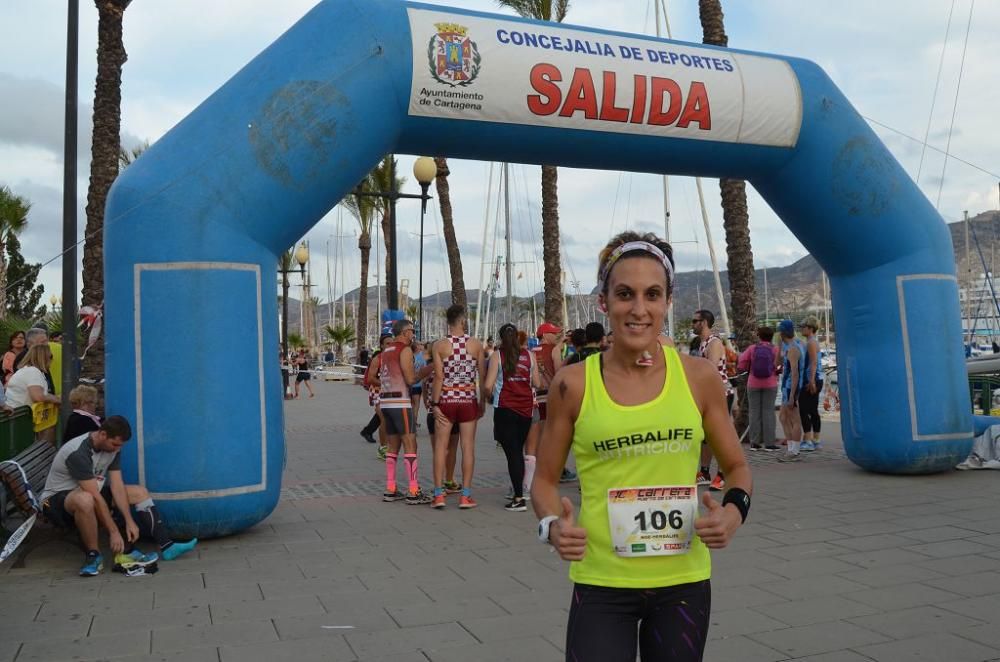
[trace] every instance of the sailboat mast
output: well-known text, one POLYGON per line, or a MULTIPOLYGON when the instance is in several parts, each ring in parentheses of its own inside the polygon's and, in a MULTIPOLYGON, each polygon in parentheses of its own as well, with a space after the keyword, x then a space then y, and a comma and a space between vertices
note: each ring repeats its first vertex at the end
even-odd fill
POLYGON ((696 178, 696 185, 699 198, 704 227, 709 251, 720 314, 726 335, 723 339, 726 346, 730 345, 728 335, 731 331, 723 294, 716 254, 709 224, 708 215, 700 178, 696 178))
POLYGON ((505 246, 507 298, 506 303, 508 321, 513 320, 513 294, 512 290, 513 282, 512 275, 511 244, 510 198, 509 183, 509 164, 504 162, 504 206, 505 228, 505 246))
POLYGON ((476 320, 475 325, 474 337, 480 337, 480 332, 482 317, 483 291, 484 291, 483 282, 486 262, 485 261, 487 253, 487 240, 489 224, 489 214, 490 202, 492 194, 492 182, 494 163, 491 162, 488 178, 488 184, 485 213, 484 217, 483 230, 482 249, 477 300, 476 320))
MULTIPOLYGON (((664 222, 664 240, 670 244, 671 240, 670 222, 671 218, 669 195, 669 187, 668 178, 665 174, 662 179, 664 222)), ((674 338, 674 309, 672 298, 667 313, 667 335, 674 338)), ((656 33, 657 37, 661 37, 661 28, 660 24, 661 10, 661 0, 654 0, 655 12, 656 33)), ((663 10, 663 17, 667 27, 668 38, 670 38, 670 33, 669 24, 666 20, 666 9, 664 5, 663 10)))

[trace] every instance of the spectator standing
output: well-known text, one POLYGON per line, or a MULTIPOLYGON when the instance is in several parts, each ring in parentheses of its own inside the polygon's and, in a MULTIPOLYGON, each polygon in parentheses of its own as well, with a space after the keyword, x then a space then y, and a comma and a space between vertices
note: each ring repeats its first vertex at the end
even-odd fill
POLYGON ((816 338, 819 323, 816 317, 810 315, 799 325, 805 347, 805 362, 802 391, 799 400, 799 410, 803 433, 803 440, 800 447, 802 451, 816 451, 821 445, 819 438, 821 423, 819 412, 819 399, 823 386, 823 374, 820 358, 819 344, 816 338))
POLYGON ((17 369, 16 362, 17 356, 24 350, 26 345, 25 334, 23 331, 16 331, 10 335, 8 349, 2 358, 3 383, 6 384, 17 369))
POLYGON ((779 355, 773 343, 774 328, 764 326, 757 329, 758 342, 748 347, 739 357, 738 368, 741 372, 748 372, 748 387, 750 446, 751 451, 775 451, 780 449, 775 443, 775 433, 776 423, 774 409, 777 392, 777 370, 779 355))
MULTIPOLYGON (((698 356, 707 359, 716 369, 719 374, 723 384, 726 396, 727 410, 731 414, 735 395, 735 391, 729 379, 726 367, 726 351, 724 342, 718 334, 712 331, 715 319, 711 311, 703 309, 695 312, 692 320, 693 330, 699 339, 698 356)), ((696 479, 698 485, 709 484, 712 491, 722 491, 725 486, 724 476, 720 468, 714 479, 710 479, 710 472, 712 457, 711 447, 703 440, 702 445, 700 470, 696 479)))
POLYGON ((779 416, 786 438, 786 453, 780 457, 778 461, 789 462, 800 460, 800 447, 802 435, 801 419, 797 410, 803 381, 805 358, 804 346, 795 336, 794 323, 788 319, 780 321, 778 329, 781 337, 782 373, 781 381, 782 403, 779 416))

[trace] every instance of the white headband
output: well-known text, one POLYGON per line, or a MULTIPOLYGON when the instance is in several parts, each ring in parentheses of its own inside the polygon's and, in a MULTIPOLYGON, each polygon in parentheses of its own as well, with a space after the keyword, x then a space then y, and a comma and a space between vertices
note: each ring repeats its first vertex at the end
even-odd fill
POLYGON ((598 282, 598 291, 603 292, 608 276, 613 266, 624 254, 634 251, 642 251, 647 252, 658 258, 666 270, 668 287, 672 286, 674 277, 673 268, 669 259, 663 251, 653 244, 645 241, 634 241, 625 243, 614 249, 605 262, 600 271, 598 282))

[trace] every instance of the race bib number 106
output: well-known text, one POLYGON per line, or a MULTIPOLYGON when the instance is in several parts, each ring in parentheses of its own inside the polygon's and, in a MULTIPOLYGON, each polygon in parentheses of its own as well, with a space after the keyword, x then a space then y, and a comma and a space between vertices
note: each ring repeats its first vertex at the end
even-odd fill
POLYGON ((694 533, 693 523, 697 513, 697 488, 693 486, 663 486, 656 487, 613 488, 608 491, 608 515, 613 547, 616 554, 623 557, 637 557, 684 554, 689 551, 694 533))

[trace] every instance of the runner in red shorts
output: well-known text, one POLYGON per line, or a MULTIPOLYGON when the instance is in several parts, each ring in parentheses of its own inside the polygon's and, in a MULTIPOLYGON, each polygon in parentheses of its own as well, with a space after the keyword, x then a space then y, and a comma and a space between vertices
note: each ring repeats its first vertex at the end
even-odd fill
POLYGON ((435 509, 445 506, 445 493, 443 482, 448 440, 454 425, 458 425, 462 454, 462 489, 459 508, 474 508, 478 504, 471 498, 471 487, 474 468, 474 444, 478 419, 483 415, 484 405, 477 385, 478 375, 485 374, 483 343, 467 335, 467 316, 465 307, 457 304, 447 308, 449 336, 435 343, 433 349, 434 376, 432 399, 432 412, 435 416, 434 455, 434 497, 432 505, 435 509))

